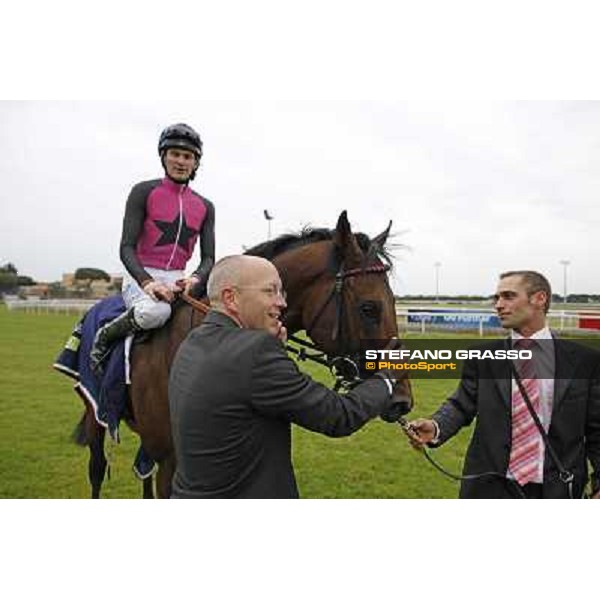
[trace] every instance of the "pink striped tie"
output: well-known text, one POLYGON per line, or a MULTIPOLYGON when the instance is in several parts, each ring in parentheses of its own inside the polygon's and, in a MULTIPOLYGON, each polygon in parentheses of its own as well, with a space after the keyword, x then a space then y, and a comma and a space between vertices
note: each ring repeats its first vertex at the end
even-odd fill
MULTIPOLYGON (((538 464, 542 440, 538 429, 518 387, 512 394, 512 430, 511 449, 509 463, 509 471, 520 485, 524 485, 532 481, 538 469, 538 464)), ((525 360, 518 363, 517 370, 524 388, 536 413, 540 412, 540 392, 532 360, 525 360)), ((530 349, 535 345, 535 341, 526 339, 516 341, 515 346, 519 349, 530 349)))

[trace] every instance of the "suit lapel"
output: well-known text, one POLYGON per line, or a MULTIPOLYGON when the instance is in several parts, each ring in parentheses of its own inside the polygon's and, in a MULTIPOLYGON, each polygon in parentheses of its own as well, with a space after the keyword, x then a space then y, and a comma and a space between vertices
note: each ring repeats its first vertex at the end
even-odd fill
MULTIPOLYGON (((553 405, 555 409, 564 398, 573 376, 576 366, 576 361, 574 355, 574 350, 553 335, 555 356, 555 379, 553 405)), ((510 369, 509 360, 505 361, 491 361, 494 378, 498 391, 507 408, 511 410, 511 398, 512 394, 511 389, 512 377, 510 369)), ((511 349, 510 338, 504 339, 504 349, 511 349)))
POLYGON ((553 336, 554 342, 555 357, 554 398, 553 411, 557 408, 564 398, 567 390, 571 382, 576 366, 575 358, 573 355, 574 350, 566 344, 553 336))
MULTIPOLYGON (((507 360, 501 360, 497 361, 490 361, 494 379, 496 385, 500 396, 507 409, 511 411, 511 375, 509 361, 507 360)), ((508 338, 503 341, 502 347, 506 350, 510 349, 510 341, 508 338)))
MULTIPOLYGON (((565 397, 574 375, 577 366, 576 353, 575 349, 569 344, 553 336, 555 357, 553 412, 554 414, 565 397)), ((498 391, 500 398, 510 415, 512 411, 512 392, 511 388, 512 380, 512 375, 509 360, 503 361, 490 361, 492 371, 496 387, 498 391)), ((504 340, 504 349, 511 349, 511 343, 510 338, 504 340)))

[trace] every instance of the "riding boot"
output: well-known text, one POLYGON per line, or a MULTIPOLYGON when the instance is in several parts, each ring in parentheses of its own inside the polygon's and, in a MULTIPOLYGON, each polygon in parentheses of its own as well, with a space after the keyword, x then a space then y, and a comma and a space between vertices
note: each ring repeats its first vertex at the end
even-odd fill
POLYGON ((104 368, 102 363, 108 357, 113 343, 122 338, 141 330, 140 326, 135 321, 133 307, 128 310, 103 326, 97 331, 90 354, 90 365, 93 372, 100 378, 103 374, 104 368))

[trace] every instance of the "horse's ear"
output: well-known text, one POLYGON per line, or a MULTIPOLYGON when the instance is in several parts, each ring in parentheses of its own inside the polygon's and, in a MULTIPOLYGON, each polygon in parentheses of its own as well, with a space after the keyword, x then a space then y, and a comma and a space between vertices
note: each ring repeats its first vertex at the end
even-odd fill
POLYGON ((391 228, 392 224, 392 220, 390 220, 387 228, 383 232, 376 236, 372 240, 372 244, 379 248, 383 249, 389 235, 391 228))
POLYGON ((338 248, 343 249, 348 243, 351 238, 352 234, 351 228, 347 218, 347 213, 345 209, 340 215, 336 226, 336 230, 334 238, 335 243, 338 248))

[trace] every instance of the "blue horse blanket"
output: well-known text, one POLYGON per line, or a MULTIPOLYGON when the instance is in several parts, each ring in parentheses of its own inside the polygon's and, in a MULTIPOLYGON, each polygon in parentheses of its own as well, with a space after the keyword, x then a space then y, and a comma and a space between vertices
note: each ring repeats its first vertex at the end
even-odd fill
MULTIPOLYGON (((106 364, 103 377, 99 380, 89 366, 89 356, 96 333, 98 329, 124 312, 126 308, 121 295, 114 295, 98 302, 89 310, 77 324, 63 349, 53 365, 55 369, 75 380, 74 391, 93 408, 96 421, 108 430, 113 440, 119 442, 119 423, 126 409, 128 392, 125 375, 125 340, 115 343, 106 364)), ((152 474, 155 464, 140 446, 133 468, 135 473, 142 479, 152 474)))

